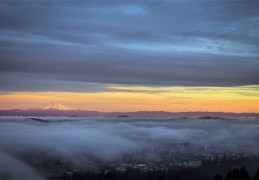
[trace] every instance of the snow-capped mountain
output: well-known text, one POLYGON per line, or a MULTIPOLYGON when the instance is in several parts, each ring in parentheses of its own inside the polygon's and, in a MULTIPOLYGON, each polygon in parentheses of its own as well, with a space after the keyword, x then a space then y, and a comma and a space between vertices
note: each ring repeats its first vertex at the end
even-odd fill
POLYGON ((65 111, 70 110, 77 110, 72 108, 71 108, 67 106, 53 102, 49 103, 48 105, 41 107, 41 109, 46 110, 67 110, 65 111))

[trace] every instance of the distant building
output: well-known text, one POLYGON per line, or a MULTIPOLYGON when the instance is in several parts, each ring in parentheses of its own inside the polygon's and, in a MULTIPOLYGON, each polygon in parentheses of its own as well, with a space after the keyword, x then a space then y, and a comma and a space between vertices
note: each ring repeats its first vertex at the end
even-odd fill
POLYGON ((199 160, 190 160, 192 161, 189 161, 189 163, 185 164, 189 167, 197 167, 201 165, 201 161, 199 160))

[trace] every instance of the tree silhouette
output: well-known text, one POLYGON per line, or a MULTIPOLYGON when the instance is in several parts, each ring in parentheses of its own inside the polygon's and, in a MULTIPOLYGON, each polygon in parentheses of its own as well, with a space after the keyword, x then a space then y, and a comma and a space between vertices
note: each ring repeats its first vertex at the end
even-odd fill
POLYGON ((224 179, 229 180, 233 179, 233 173, 230 169, 226 175, 226 178, 224 179))
POLYGON ((258 164, 256 174, 254 177, 254 180, 259 180, 259 161, 258 164))
POLYGON ((237 178, 242 179, 250 179, 250 177, 248 173, 248 172, 244 166, 239 170, 239 177, 237 178))
POLYGON ((213 180, 222 180, 224 178, 218 173, 214 176, 213 180))
POLYGON ((243 167, 239 169, 237 168, 232 169, 234 170, 229 170, 227 174, 225 179, 227 180, 232 179, 241 179, 239 180, 244 179, 250 179, 250 177, 245 167, 243 165, 243 167))

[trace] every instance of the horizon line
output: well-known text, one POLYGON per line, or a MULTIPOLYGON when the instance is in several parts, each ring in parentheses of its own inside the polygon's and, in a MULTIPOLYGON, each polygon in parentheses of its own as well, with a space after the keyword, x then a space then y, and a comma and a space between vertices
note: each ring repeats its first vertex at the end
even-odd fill
POLYGON ((46 111, 58 111, 62 112, 69 111, 80 111, 91 112, 108 113, 128 113, 145 112, 152 112, 169 113, 223 113, 228 114, 226 113, 239 114, 259 114, 259 112, 243 112, 225 111, 174 111, 156 110, 146 110, 128 111, 104 111, 94 110, 76 109, 67 110, 51 109, 47 109, 35 108, 23 109, 16 108, 12 109, 0 109, 0 111, 10 111, 14 110, 29 111, 37 110, 46 111))

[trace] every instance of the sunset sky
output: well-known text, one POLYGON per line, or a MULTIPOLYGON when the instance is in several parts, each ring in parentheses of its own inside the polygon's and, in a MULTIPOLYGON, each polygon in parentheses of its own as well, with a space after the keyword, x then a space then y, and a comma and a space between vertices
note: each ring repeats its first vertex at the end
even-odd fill
POLYGON ((0 0, 0 109, 22 109, 37 108, 47 104, 52 100, 70 107, 84 110, 113 111, 170 111, 174 112, 191 111, 253 112, 259 112, 259 1, 253 0, 236 0, 222 1, 206 0, 126 1, 32 1, 28 0, 10 1, 0 0))

